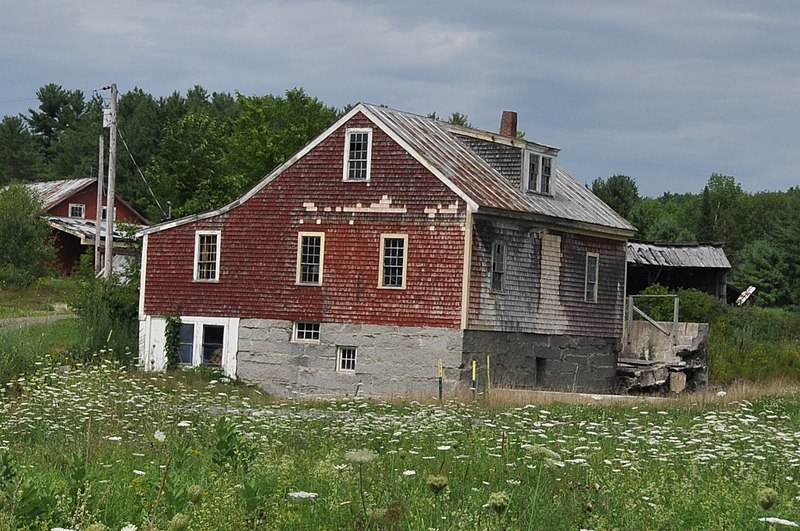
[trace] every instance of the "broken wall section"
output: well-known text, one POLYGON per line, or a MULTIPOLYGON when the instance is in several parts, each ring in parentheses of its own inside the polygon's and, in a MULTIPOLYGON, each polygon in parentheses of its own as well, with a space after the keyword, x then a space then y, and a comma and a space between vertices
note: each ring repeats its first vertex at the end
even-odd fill
POLYGON ((677 394, 687 389, 692 390, 704 387, 708 379, 708 338, 709 324, 703 323, 631 321, 628 326, 625 349, 618 363, 619 382, 622 389, 630 391, 665 388, 677 394))

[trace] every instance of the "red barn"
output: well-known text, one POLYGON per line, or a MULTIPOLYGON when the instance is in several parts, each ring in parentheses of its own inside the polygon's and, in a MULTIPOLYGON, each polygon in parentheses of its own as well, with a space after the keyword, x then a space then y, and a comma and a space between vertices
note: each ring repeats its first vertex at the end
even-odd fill
POLYGON ((448 389, 466 380, 471 360, 489 361, 493 384, 608 391, 613 385, 622 329, 627 238, 636 230, 556 165, 558 149, 516 138, 515 123, 498 134, 461 127, 382 107, 360 104, 242 197, 221 209, 144 229, 140 315, 140 358, 147 369, 164 368, 165 316, 178 311, 181 319, 181 363, 219 365, 227 375, 256 382, 273 393, 341 394, 356 392, 379 395, 435 393, 439 359, 448 389))
MULTIPOLYGON (((97 209, 97 196, 98 184, 96 178, 77 178, 31 183, 26 185, 41 201, 53 231, 57 256, 57 264, 62 274, 68 275, 74 269, 83 253, 89 248, 95 246, 97 209)), ((146 225, 147 220, 119 197, 115 196, 115 221, 128 223, 134 225, 146 225)), ((101 237, 101 248, 103 247, 106 228, 106 198, 104 193, 102 200, 101 237)), ((128 252, 124 245, 115 243, 114 254, 124 254, 128 252)), ((115 237, 122 238, 123 234, 115 228, 115 237)))

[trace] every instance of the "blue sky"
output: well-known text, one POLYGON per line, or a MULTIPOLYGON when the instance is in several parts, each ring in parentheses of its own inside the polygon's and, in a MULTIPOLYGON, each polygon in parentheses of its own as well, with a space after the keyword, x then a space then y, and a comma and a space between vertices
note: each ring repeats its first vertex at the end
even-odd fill
POLYGON ((362 100, 420 114, 462 112, 477 129, 497 130, 502 110, 515 110, 528 139, 561 148, 560 165, 583 182, 620 173, 635 177, 642 195, 657 196, 665 192, 699 192, 713 171, 734 176, 746 191, 781 190, 800 185, 800 4, 795 0, 748 2, 732 0, 690 0, 598 2, 594 0, 512 1, 404 0, 400 1, 306 0, 219 0, 27 1, 0 0, 0 115, 16 115, 38 105, 34 94, 43 84, 54 83, 90 94, 113 81, 123 93, 137 86, 158 97, 200 85, 210 92, 240 92, 247 95, 279 94, 296 86, 336 108, 362 100))

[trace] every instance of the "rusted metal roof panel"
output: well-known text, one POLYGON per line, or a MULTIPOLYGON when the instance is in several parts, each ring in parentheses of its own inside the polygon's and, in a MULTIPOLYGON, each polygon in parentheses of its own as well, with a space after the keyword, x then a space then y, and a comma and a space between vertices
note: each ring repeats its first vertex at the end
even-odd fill
POLYGON ((430 118, 376 106, 364 104, 365 108, 382 122, 443 176, 476 203, 479 208, 492 209, 544 216, 634 232, 635 227, 619 215, 561 168, 556 166, 555 194, 551 196, 536 194, 526 194, 517 188, 486 161, 468 147, 449 131, 447 124, 430 118))
POLYGON ((667 267, 686 267, 709 268, 730 269, 731 266, 722 248, 716 245, 706 244, 658 244, 638 242, 629 242, 627 249, 627 262, 633 264, 647 265, 667 267))
POLYGON ((63 201, 96 181, 96 178, 80 178, 76 179, 67 179, 50 181, 27 184, 26 186, 40 198, 43 204, 45 210, 49 210, 63 201))

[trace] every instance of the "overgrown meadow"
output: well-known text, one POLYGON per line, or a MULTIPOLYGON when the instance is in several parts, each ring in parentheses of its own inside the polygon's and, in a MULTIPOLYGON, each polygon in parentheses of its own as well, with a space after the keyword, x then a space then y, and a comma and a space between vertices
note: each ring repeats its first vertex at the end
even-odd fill
POLYGON ((703 404, 640 401, 614 406, 599 398, 594 405, 488 405, 484 403, 393 403, 363 399, 273 403, 248 386, 188 373, 147 375, 101 362, 65 370, 46 368, 8 383, 2 393, 0 425, 0 528, 7 529, 414 529, 765 529, 800 521, 800 431, 798 421, 800 399, 791 397, 733 401, 717 396, 703 404))

